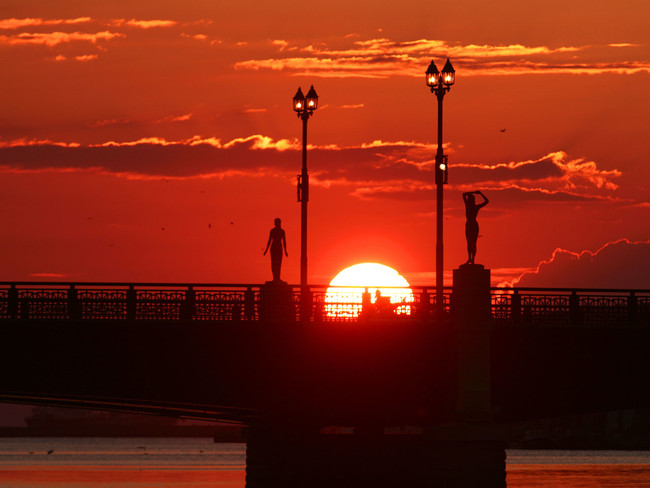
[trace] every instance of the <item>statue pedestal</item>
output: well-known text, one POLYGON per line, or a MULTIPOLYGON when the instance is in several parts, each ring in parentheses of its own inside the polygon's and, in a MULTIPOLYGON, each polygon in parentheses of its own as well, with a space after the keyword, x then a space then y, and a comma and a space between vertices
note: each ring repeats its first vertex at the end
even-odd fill
POLYGON ((458 334, 458 401, 457 408, 459 419, 471 421, 489 421, 491 412, 490 393, 490 323, 491 315, 490 270, 480 265, 466 265, 453 270, 452 315, 452 322, 458 334))
POLYGON ((293 301, 292 288, 283 281, 268 281, 260 287, 260 294, 258 310, 260 320, 283 321, 296 321, 295 307, 293 301))
POLYGON ((459 327, 480 328, 484 322, 488 320, 491 315, 490 270, 485 268, 479 264, 465 264, 453 270, 453 290, 452 317, 459 327))

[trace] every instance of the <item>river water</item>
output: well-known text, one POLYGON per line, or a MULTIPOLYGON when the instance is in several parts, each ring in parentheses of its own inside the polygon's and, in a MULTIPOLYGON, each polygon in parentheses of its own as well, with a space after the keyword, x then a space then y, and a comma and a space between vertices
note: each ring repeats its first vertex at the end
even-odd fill
MULTIPOLYGON (((243 488, 245 483, 245 444, 216 444, 206 438, 0 438, 0 488, 243 488)), ((508 488, 599 488, 620 487, 633 488, 650 487, 650 452, 640 451, 555 451, 509 450, 507 454, 508 488)))

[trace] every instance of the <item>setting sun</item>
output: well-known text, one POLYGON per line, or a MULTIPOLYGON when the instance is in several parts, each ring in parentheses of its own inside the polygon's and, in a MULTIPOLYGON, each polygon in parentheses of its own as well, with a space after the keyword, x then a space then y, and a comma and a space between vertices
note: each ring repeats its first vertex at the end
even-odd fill
POLYGON ((372 313, 381 315, 393 313, 411 315, 411 304, 414 300, 413 294, 406 279, 392 268, 378 263, 360 263, 347 268, 337 274, 335 278, 330 282, 325 299, 325 311, 328 317, 345 318, 355 318, 364 313, 372 313), (368 305, 373 305, 369 311, 365 309, 368 305))

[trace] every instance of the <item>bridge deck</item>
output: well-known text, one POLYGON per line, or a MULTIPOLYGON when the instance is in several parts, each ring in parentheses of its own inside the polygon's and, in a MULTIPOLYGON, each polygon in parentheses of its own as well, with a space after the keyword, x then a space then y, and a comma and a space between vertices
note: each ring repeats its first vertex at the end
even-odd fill
MULTIPOLYGON (((263 413, 284 418, 307 418, 325 425, 358 425, 359 421, 384 425, 418 425, 448 420, 454 415, 457 398, 459 334, 449 316, 435 317, 434 287, 410 287, 394 304, 384 298, 372 303, 372 289, 348 289, 333 297, 325 287, 310 286, 309 309, 304 315, 299 287, 286 287, 289 314, 280 318, 264 317, 264 285, 111 283, 0 283, 0 341, 7 346, 0 360, 0 401, 60 405, 250 423, 263 413)), ((648 350, 650 346, 650 290, 609 290, 516 288, 491 290, 490 365, 491 401, 500 422, 545 415, 650 405, 648 350)), ((445 294, 445 311, 454 299, 448 288, 445 294)))

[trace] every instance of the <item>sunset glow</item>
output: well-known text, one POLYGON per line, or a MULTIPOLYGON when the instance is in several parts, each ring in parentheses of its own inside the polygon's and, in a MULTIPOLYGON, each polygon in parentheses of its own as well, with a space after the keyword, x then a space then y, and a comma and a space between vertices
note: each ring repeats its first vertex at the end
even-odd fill
POLYGON ((650 2, 619 3, 604 0, 554 1, 543 7, 513 0, 451 2, 442 7, 434 2, 323 2, 308 9, 315 22, 295 22, 296 4, 287 1, 228 3, 200 0, 190 2, 28 0, 4 3, 0 13, 0 51, 4 76, 0 81, 0 219, 3 280, 116 281, 222 283, 262 283, 271 278, 268 257, 261 253, 274 218, 281 217, 289 251, 282 264, 282 279, 293 285, 300 281, 300 204, 296 202, 296 176, 301 169, 302 127, 296 113, 317 109, 309 122, 308 151, 309 181, 308 282, 322 285, 349 263, 390 262, 412 285, 431 285, 435 282, 437 106, 433 85, 453 88, 445 95, 443 144, 448 182, 444 190, 444 281, 450 286, 452 270, 466 261, 463 192, 481 190, 491 203, 480 215, 477 261, 491 269, 496 284, 532 281, 531 271, 553 258, 607 250, 575 269, 567 259, 557 259, 534 275, 536 285, 563 286, 568 280, 599 288, 622 282, 628 287, 650 287, 650 274, 637 272, 650 261, 650 139, 647 134, 650 123, 650 2), (319 99, 309 97, 312 85, 319 99))
POLYGON ((363 309, 363 295, 367 292, 370 303, 378 309, 383 306, 385 312, 410 315, 414 296, 409 284, 397 271, 387 266, 376 263, 361 263, 347 268, 338 273, 330 283, 325 299, 325 312, 329 318, 355 318, 368 311, 363 309))

